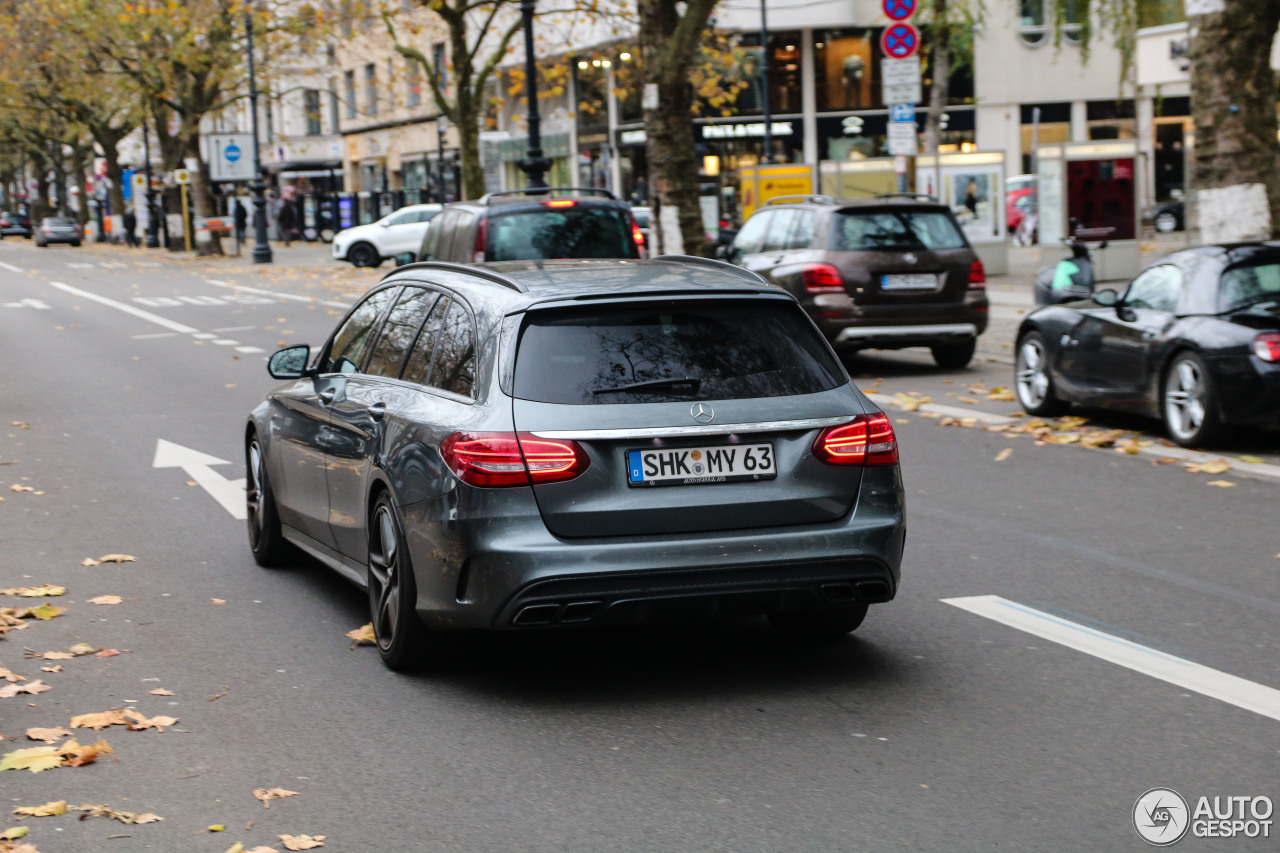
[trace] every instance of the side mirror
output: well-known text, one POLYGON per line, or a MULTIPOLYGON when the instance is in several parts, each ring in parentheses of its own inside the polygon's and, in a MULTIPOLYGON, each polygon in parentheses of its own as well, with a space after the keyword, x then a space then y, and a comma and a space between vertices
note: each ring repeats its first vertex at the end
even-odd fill
POLYGON ((268 372, 274 379, 297 379, 307 375, 307 364, 310 354, 310 346, 305 344, 300 344, 284 348, 274 353, 268 360, 268 372))
POLYGON ((1119 295, 1116 290, 1108 288, 1096 291, 1093 298, 1097 304, 1106 307, 1113 307, 1119 304, 1119 295))

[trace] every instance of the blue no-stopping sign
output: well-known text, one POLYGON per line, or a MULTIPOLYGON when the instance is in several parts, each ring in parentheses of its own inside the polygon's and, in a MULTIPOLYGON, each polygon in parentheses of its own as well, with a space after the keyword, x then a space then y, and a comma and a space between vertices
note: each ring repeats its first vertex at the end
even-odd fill
POLYGON ((897 23, 885 29, 881 39, 883 51, 886 55, 895 59, 905 59, 915 54, 920 44, 920 35, 916 27, 908 23, 897 23))
POLYGON ((882 8, 886 16, 895 21, 902 21, 907 19, 914 15, 918 7, 918 0, 882 0, 882 8))

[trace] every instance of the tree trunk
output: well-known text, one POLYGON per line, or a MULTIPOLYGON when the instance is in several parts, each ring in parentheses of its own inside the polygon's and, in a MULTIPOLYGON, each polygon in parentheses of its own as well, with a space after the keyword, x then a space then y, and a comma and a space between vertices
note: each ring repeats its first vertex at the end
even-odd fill
POLYGON ((934 0, 933 11, 933 24, 930 30, 930 41, 929 68, 931 79, 928 110, 926 116, 923 138, 923 155, 937 155, 940 140, 942 117, 946 110, 949 97, 949 82, 951 61, 950 50, 951 29, 947 17, 947 0, 934 0))
POLYGON ((1199 242, 1211 243, 1270 238, 1280 233, 1280 147, 1277 143, 1276 86, 1269 59, 1280 18, 1280 0, 1220 0, 1219 4, 1201 3, 1210 13, 1190 16, 1191 98, 1195 137, 1194 157, 1190 164, 1192 192, 1190 227, 1199 230, 1199 242))
MULTIPOLYGON (((191 183, 189 190, 188 203, 193 206, 195 216, 210 217, 216 215, 216 204, 210 183, 207 179, 207 171, 199 147, 198 126, 186 137, 188 156, 196 159, 196 168, 190 171, 191 183)), ((210 231, 196 231, 192 237, 198 256, 224 255, 224 251, 221 245, 219 233, 210 231)), ((184 227, 194 226, 194 215, 189 223, 184 221, 184 227)))
POLYGON ((88 159, 84 144, 76 144, 72 146, 71 161, 72 177, 76 183, 77 188, 78 208, 76 212, 76 219, 82 230, 89 220, 89 196, 86 190, 88 182, 88 159))
POLYGON ((460 98, 457 110, 459 120, 455 122, 458 136, 463 189, 463 197, 467 199, 480 198, 485 192, 485 177, 481 159, 479 132, 480 117, 473 98, 460 98))

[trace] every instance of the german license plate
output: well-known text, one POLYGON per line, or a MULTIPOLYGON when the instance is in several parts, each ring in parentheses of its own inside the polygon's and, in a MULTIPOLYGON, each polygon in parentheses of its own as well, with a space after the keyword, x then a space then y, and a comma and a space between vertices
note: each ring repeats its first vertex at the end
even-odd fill
POLYGON ((882 276, 881 283, 881 290, 932 290, 937 287, 938 279, 936 274, 928 273, 914 273, 910 274, 887 274, 882 276))
POLYGON ((761 444, 687 448, 631 450, 626 453, 629 486, 636 487, 709 484, 772 479, 776 478, 776 467, 772 443, 761 444))

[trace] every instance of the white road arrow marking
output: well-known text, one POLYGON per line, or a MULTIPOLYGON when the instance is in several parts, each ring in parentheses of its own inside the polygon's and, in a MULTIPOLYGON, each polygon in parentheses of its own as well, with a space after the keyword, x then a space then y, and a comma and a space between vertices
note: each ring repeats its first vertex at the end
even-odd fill
POLYGON ((236 519, 243 520, 247 518, 245 499, 245 479, 229 480, 209 466, 231 464, 225 460, 159 438, 153 463, 154 468, 178 467, 182 469, 236 519))
POLYGON ((43 310, 51 310, 51 306, 40 300, 32 298, 27 298, 16 302, 5 303, 3 307, 18 308, 30 307, 34 309, 43 310))
POLYGON ((1121 666, 1276 720, 1280 720, 1280 690, 1216 670, 1053 615, 994 595, 941 599, 946 603, 1003 624, 1121 666))

